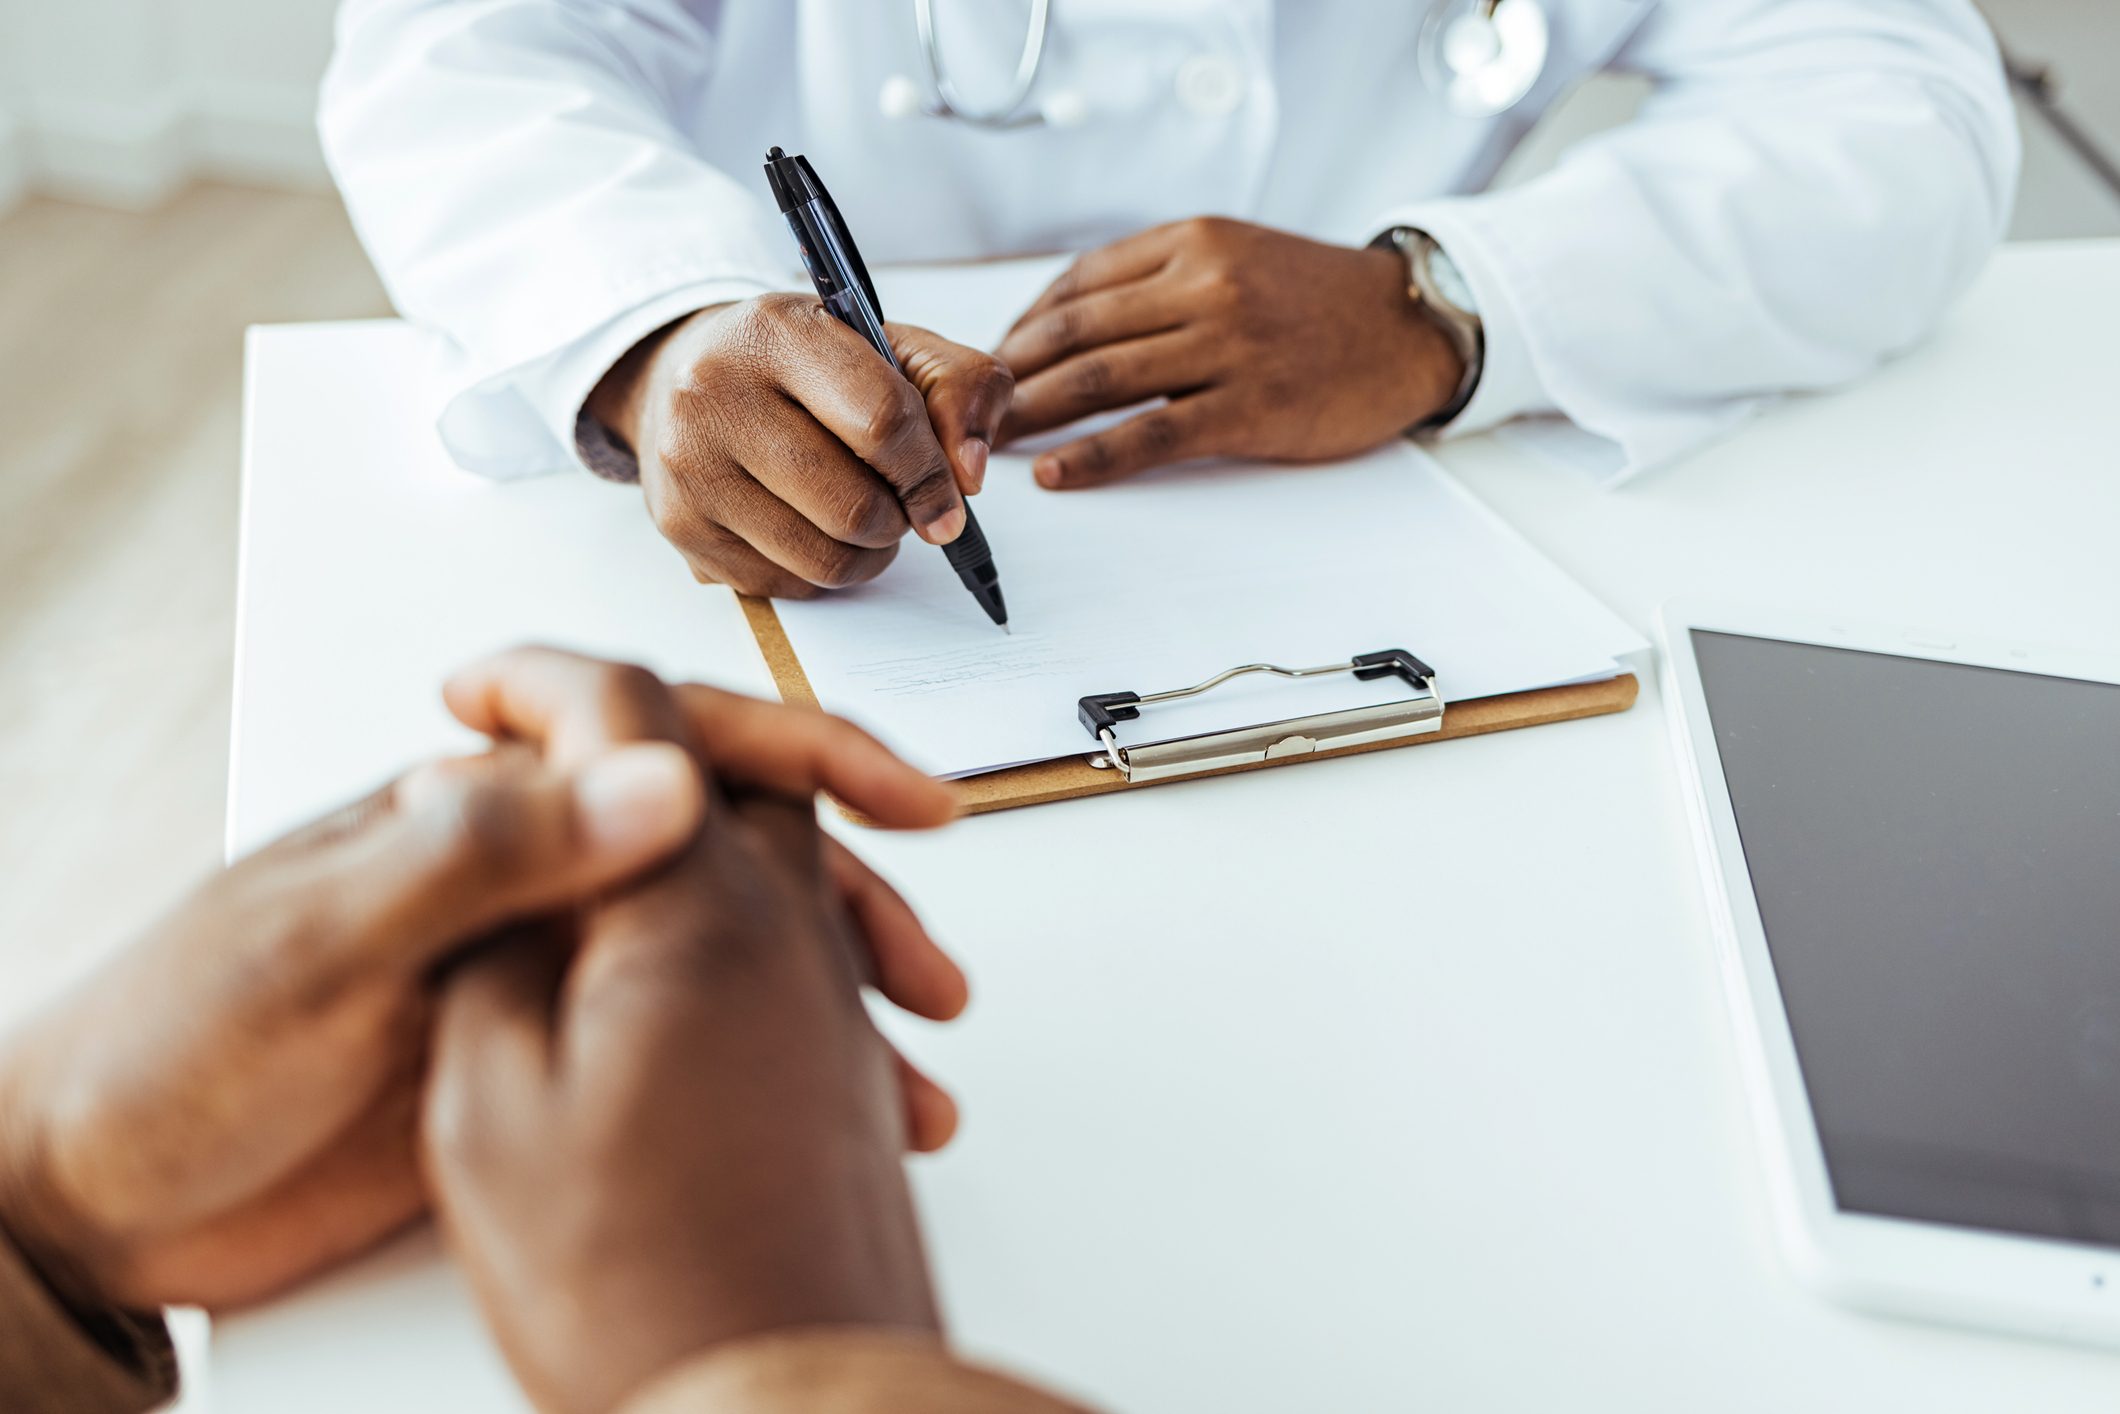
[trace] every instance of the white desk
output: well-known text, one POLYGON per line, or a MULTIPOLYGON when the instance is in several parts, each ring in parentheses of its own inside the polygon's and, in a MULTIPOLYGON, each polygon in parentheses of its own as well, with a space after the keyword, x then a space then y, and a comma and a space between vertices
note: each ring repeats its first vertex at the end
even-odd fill
MULTIPOLYGON (((2109 1410, 2120 1397, 2120 1356, 1863 1319, 1794 1286, 1772 1253, 1692 854, 1653 681, 1635 711, 1617 717, 983 818, 934 838, 861 837, 968 965, 978 996, 961 1024, 904 1031, 916 1056, 957 1087, 968 1117, 959 1143, 915 1172, 951 1318, 964 1346, 1129 1411, 1854 1408, 2109 1410)), ((2009 249, 1937 341, 1851 394, 1790 404, 1679 471, 1602 494, 1491 437, 1446 450, 1450 467, 1621 613, 1643 625, 1665 597, 1703 590, 1982 633, 2083 643, 2120 636, 2120 361, 2109 326, 2120 305, 2120 244, 2009 249)), ((764 671, 727 596, 694 586, 625 491, 569 476, 496 489, 449 471, 414 400, 418 341, 393 324, 260 331, 253 346, 231 838, 248 846, 365 787, 412 757, 457 745, 434 690, 453 663, 517 639, 547 639, 639 658, 665 671, 764 691, 764 671)), ((213 1375, 218 1414, 519 1409, 454 1282, 417 1240, 280 1308, 223 1325, 213 1375)))

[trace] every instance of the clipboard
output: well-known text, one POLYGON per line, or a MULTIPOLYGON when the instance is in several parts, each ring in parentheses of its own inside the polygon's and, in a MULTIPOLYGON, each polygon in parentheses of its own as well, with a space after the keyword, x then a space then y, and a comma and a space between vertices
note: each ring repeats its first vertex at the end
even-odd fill
MULTIPOLYGON (((1349 755, 1614 713, 1630 708, 1639 696, 1636 676, 1623 672, 1611 679, 1447 704, 1437 687, 1437 674, 1407 649, 1379 648, 1308 669, 1262 664, 1238 665, 1202 683, 1147 692, 1117 691, 1083 698, 1075 705, 1086 732, 1084 754, 973 776, 959 782, 967 814, 978 814, 1349 755), (1397 677, 1409 688, 1406 698, 1369 708, 1261 723, 1237 724, 1226 730, 1148 747, 1119 746, 1114 727, 1163 702, 1202 695, 1235 678, 1256 673, 1298 678, 1343 672, 1370 679, 1397 677)), ((790 704, 818 706, 817 699, 770 600, 737 596, 782 700, 790 704)), ((840 807, 855 823, 873 823, 840 807)))

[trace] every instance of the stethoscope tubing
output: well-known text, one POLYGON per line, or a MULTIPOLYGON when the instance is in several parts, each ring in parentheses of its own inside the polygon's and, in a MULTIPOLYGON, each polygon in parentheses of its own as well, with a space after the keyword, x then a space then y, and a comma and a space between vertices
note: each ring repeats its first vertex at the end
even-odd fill
MULTIPOLYGON (((1029 104, 1042 67, 1050 29, 1050 0, 1032 0, 1026 34, 1010 89, 1001 101, 985 109, 971 106, 948 75, 935 18, 935 0, 914 0, 915 17, 923 63, 933 97, 917 108, 921 115, 961 122, 979 129, 998 131, 1042 126, 1048 119, 1029 104)), ((1535 82, 1545 63, 1543 14, 1535 16, 1541 36, 1531 66, 1505 100, 1480 116, 1496 116, 1514 106, 1535 82)), ((1504 0, 1471 0, 1471 13, 1492 26, 1504 0)), ((1424 28, 1424 43, 1440 33, 1437 22, 1449 0, 1435 0, 1424 28)), ((1508 0, 1513 5, 1540 10, 1536 0, 1508 0)))
POLYGON ((926 110, 930 116, 954 119, 984 129, 1007 129, 1035 125, 1043 121, 1039 114, 1025 110, 1037 81, 1050 28, 1050 0, 1033 0, 1026 36, 1010 90, 1001 102, 983 111, 970 107, 947 74, 935 23, 934 0, 915 0, 915 13, 923 59, 935 98, 926 110))

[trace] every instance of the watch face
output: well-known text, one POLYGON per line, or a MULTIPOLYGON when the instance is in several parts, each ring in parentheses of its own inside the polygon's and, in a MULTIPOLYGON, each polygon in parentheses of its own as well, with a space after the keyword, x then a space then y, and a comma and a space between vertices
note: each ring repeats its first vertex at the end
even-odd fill
POLYGON ((1453 307, 1467 314, 1478 314, 1477 302, 1458 267, 1440 247, 1431 247, 1427 260, 1429 278, 1436 294, 1453 307))

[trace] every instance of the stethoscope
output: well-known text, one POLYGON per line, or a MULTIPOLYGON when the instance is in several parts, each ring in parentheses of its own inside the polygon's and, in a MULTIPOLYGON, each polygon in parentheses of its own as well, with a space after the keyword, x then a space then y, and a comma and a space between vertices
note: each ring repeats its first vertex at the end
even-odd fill
MULTIPOLYGON (((1496 117, 1522 101, 1543 74, 1551 43, 1543 0, 1434 0, 1422 25, 1417 48, 1423 78, 1459 115, 1476 118, 1496 117)), ((920 116, 958 121, 979 129, 999 131, 1041 126, 1072 127, 1087 119, 1089 107, 1079 92, 1059 89, 1032 107, 1050 28, 1050 0, 1032 0, 1027 32, 1009 91, 997 104, 981 109, 969 105, 947 74, 935 23, 935 0, 914 0, 915 17, 928 84, 925 92, 913 78, 897 73, 885 81, 878 100, 885 116, 899 120, 920 116)))
POLYGON ((970 106, 946 73, 934 17, 934 0, 915 0, 915 17, 928 85, 926 94, 912 78, 898 73, 887 79, 880 94, 880 108, 887 117, 899 119, 921 116, 959 121, 992 132, 1038 126, 1072 127, 1088 116, 1087 103, 1074 91, 1057 91, 1034 109, 1028 106, 1039 77, 1050 27, 1050 0, 1032 0, 1026 37, 1009 91, 999 103, 982 110, 970 106))

